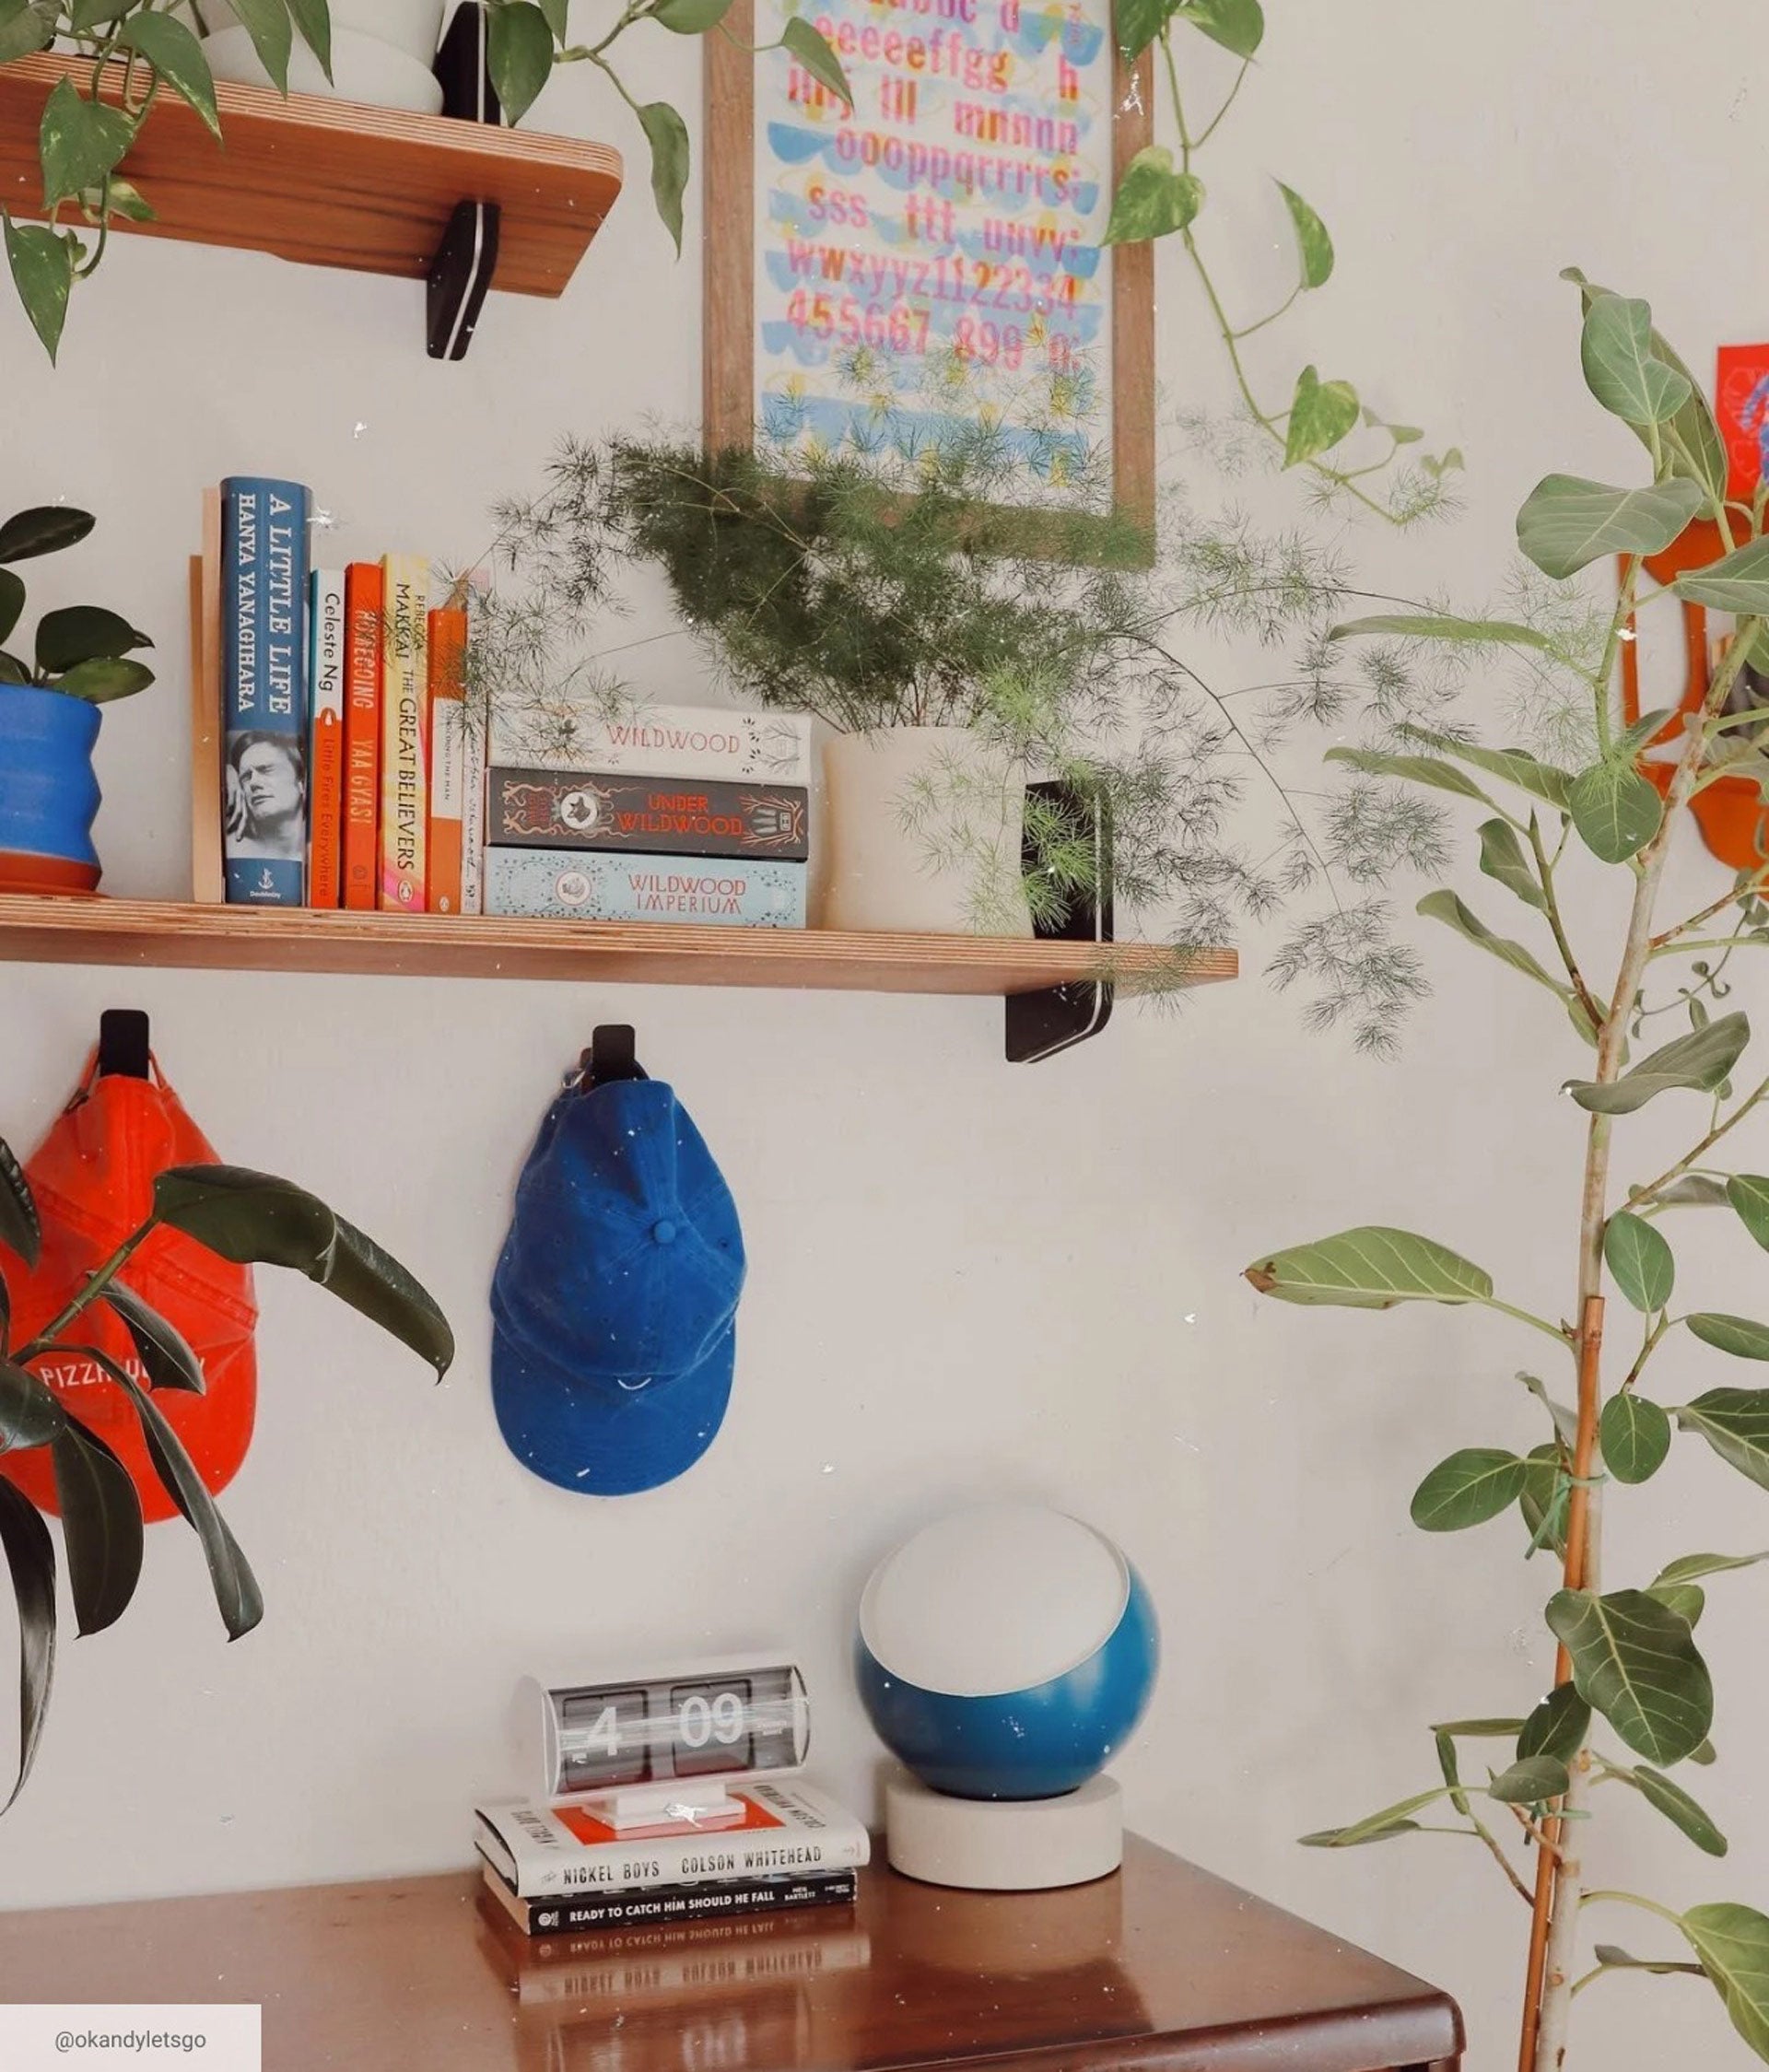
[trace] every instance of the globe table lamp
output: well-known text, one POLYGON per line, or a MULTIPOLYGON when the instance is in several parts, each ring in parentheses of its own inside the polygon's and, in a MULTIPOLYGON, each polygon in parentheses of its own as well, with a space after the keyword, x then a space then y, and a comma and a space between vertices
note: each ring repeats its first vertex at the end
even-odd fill
POLYGON ((1117 1870, 1122 1859, 1122 1794, 1103 1768, 1137 1726, 1152 1692, 1158 1663, 1158 1625, 1145 1587, 1120 1549, 1084 1521, 1038 1505, 1001 1503, 967 1509, 921 1529, 878 1564, 862 1594, 855 1651, 858 1689, 874 1729, 908 1773, 886 1783, 887 1850, 894 1868, 931 1883, 986 1890, 1033 1890, 1083 1883, 1117 1870))

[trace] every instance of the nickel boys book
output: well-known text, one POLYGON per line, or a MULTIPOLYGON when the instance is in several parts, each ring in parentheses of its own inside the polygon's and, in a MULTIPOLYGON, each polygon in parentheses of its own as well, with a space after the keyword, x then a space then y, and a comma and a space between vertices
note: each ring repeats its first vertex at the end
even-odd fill
POLYGON ((275 478, 231 477, 223 482, 224 849, 227 902, 300 907, 305 903, 309 793, 307 693, 308 536, 310 493, 304 486, 275 478))
POLYGON ((856 1868, 870 1860, 870 1836, 862 1824, 825 1795, 803 1784, 747 1782, 731 1794, 743 1810, 734 1820, 685 1831, 676 1822, 659 1834, 617 1832, 596 1817, 592 1804, 567 1800, 481 1808, 476 1811, 474 1844, 520 1899, 556 1897, 603 1891, 744 1880, 856 1868))
POLYGON ((486 1892, 522 1934, 533 1937, 672 1925, 834 1904, 851 1904, 858 1895, 857 1875, 853 1869, 694 1885, 588 1891, 556 1898, 521 1899, 489 1862, 481 1860, 486 1892))

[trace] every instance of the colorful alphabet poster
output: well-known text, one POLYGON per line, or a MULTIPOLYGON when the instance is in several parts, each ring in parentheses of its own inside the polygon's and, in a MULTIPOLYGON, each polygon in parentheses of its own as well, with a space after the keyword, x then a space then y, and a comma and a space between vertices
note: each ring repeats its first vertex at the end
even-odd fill
POLYGON ((1111 262, 1100 242, 1111 206, 1114 71, 1109 0, 1034 6, 1029 0, 757 0, 756 42, 775 41, 796 6, 840 57, 855 98, 852 111, 786 50, 766 51, 756 61, 756 413, 763 439, 779 453, 850 446, 907 456, 970 427, 987 427, 1014 467, 1013 502, 1107 499, 1087 463, 1111 426, 1111 262))

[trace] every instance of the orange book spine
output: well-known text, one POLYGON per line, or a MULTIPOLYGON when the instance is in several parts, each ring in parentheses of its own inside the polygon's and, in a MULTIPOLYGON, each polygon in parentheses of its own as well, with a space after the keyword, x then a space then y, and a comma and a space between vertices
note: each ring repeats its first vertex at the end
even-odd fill
POLYGON ((382 653, 383 578, 380 564, 355 563, 346 572, 346 667, 345 724, 345 801, 343 832, 343 902, 352 911, 376 908, 379 849, 382 653))
POLYGON ((428 613, 428 682, 430 695, 428 852, 428 907, 434 913, 459 914, 462 907, 466 732, 465 725, 467 615, 464 609, 448 605, 428 613))
POLYGON ((311 574, 309 631, 310 705, 309 906, 317 908, 337 908, 341 899, 346 621, 345 578, 343 570, 316 569, 311 574))

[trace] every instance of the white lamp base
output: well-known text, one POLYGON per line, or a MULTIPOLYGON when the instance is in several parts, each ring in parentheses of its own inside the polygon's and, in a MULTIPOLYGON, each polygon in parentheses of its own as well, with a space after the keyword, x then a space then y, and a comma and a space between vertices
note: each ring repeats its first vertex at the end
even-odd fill
POLYGON ((1047 1800, 975 1801, 937 1793, 912 1776, 897 1775, 886 1782, 885 1793, 886 1852, 894 1869, 927 1883, 978 1891, 1032 1891, 1083 1884, 1107 1876, 1121 1867, 1123 1835, 1121 1790, 1109 1776, 1098 1775, 1072 1793, 1047 1800))

